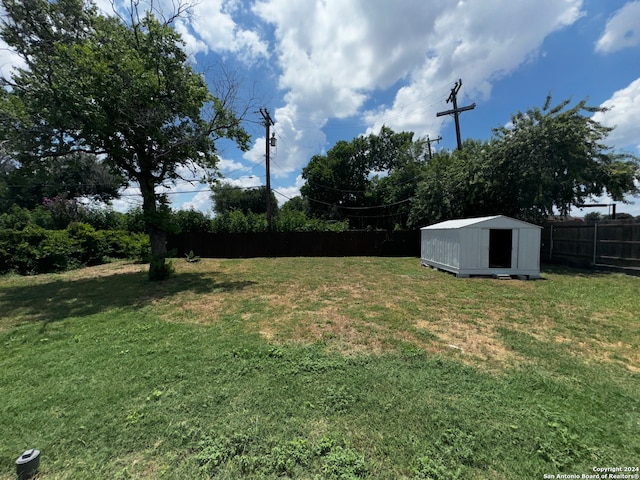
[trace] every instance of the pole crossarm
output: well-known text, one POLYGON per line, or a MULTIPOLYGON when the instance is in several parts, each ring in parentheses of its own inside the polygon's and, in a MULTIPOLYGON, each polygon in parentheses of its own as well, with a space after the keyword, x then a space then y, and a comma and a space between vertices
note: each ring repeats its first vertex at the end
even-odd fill
POLYGON ((274 124, 273 120, 271 119, 269 111, 265 108, 260 108, 259 111, 263 118, 265 122, 265 126, 273 126, 274 124))
POLYGON ((458 150, 462 150, 462 145, 460 132, 459 117, 459 113, 470 110, 474 109, 476 105, 475 102, 471 105, 458 108, 457 103, 457 95, 462 85, 462 81, 460 78, 455 84, 451 91, 449 96, 446 102, 453 104, 453 109, 447 110, 448 111, 437 112, 436 116, 439 117, 446 115, 453 115, 454 117, 458 150))
POLYGON ((462 107, 441 112, 439 112, 435 115, 438 117, 446 115, 449 115, 466 111, 474 109, 477 105, 474 103, 468 106, 462 107))

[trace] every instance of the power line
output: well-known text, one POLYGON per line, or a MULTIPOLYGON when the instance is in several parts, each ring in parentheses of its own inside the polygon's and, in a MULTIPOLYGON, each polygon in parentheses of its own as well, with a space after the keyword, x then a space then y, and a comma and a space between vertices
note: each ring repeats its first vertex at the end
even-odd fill
MULTIPOLYGON (((390 207, 395 206, 406 203, 410 201, 416 197, 411 197, 403 200, 387 204, 382 205, 370 206, 354 207, 339 205, 308 197, 303 197, 315 203, 323 204, 329 206, 346 210, 360 210, 381 209, 390 207)), ((292 198, 274 189, 273 191, 284 198, 288 200, 292 200, 292 198)))

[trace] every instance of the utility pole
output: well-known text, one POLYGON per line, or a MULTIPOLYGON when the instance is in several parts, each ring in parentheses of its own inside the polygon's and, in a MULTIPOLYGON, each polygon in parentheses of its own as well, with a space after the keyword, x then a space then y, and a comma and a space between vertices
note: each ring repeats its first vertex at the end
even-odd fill
POLYGON ((264 120, 264 124, 266 128, 266 135, 265 139, 266 149, 266 156, 265 154, 266 162, 266 216, 269 232, 272 228, 272 215, 271 196, 270 173, 270 150, 271 144, 275 144, 275 135, 271 140, 269 136, 270 128, 274 123, 267 109, 260 108, 260 113, 264 120))
POLYGON ((437 117, 448 115, 452 114, 454 116, 456 131, 458 150, 462 150, 462 145, 460 132, 459 119, 459 113, 465 111, 474 109, 476 105, 475 102, 471 105, 459 108, 458 109, 457 102, 457 94, 460 89, 462 85, 462 81, 460 78, 459 80, 452 89, 450 94, 447 100, 447 103, 451 102, 453 105, 453 109, 437 113, 437 117))
POLYGON ((432 160, 432 154, 431 143, 433 142, 437 142, 438 144, 441 139, 442 141, 442 137, 440 136, 439 135, 436 139, 432 140, 427 136, 427 141, 429 152, 429 159, 432 160))

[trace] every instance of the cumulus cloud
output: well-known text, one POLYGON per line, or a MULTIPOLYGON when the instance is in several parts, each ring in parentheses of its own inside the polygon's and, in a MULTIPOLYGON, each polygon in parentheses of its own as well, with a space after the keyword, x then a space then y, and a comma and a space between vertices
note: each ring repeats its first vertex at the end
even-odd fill
POLYGON ((626 87, 615 92, 611 98, 602 103, 601 107, 607 108, 609 111, 595 113, 592 118, 602 124, 609 127, 615 127, 608 138, 608 143, 616 146, 620 148, 633 147, 640 152, 640 131, 637 126, 640 125, 640 77, 626 87))
POLYGON ((297 175, 294 186, 290 186, 274 185, 273 188, 274 192, 279 205, 281 206, 289 200, 295 197, 300 195, 300 189, 304 184, 305 182, 301 175, 297 175))
POLYGON ((211 199, 211 192, 209 189, 200 191, 193 196, 190 200, 187 200, 179 207, 183 210, 194 210, 204 212, 212 212, 213 203, 211 199))
POLYGON ((521 65, 537 55, 544 40, 548 35, 573 23, 581 16, 581 1, 513 2, 494 0, 487 2, 459 2, 455 8, 442 8, 432 22, 432 27, 426 44, 430 48, 421 54, 426 57, 411 74, 410 81, 398 91, 392 105, 373 112, 366 112, 365 117, 376 132, 384 123, 397 130, 407 130, 414 131, 421 135, 438 133, 441 120, 435 120, 436 112, 452 108, 445 103, 455 80, 463 78, 463 88, 458 95, 481 100, 490 97, 493 82, 512 72, 521 65), (500 23, 500 28, 495 28, 495 23, 500 19, 509 19, 500 23))
POLYGON ((234 15, 242 15, 242 5, 234 0, 206 0, 194 4, 187 17, 181 18, 176 22, 176 28, 182 35, 187 45, 187 51, 191 54, 206 53, 210 50, 220 53, 230 53, 246 63, 250 63, 262 58, 268 57, 268 44, 260 38, 259 32, 243 27, 234 19, 234 15))
POLYGON ((26 68, 26 65, 22 58, 14 51, 2 40, 0 40, 0 75, 5 78, 11 78, 16 68, 26 68))
POLYGON ((329 119, 359 116, 376 133, 384 123, 397 131, 410 130, 420 135, 434 135, 439 131, 441 119, 435 120, 435 113, 443 107, 454 81, 464 77, 464 87, 460 94, 483 98, 491 95, 491 83, 535 56, 547 35, 575 22, 582 14, 582 0, 532 0, 513 2, 508 0, 462 1, 455 4, 444 0, 431 2, 367 0, 344 1, 340 0, 261 0, 252 9, 263 21, 273 25, 275 34, 274 48, 281 71, 278 84, 285 92, 286 105, 276 111, 278 125, 284 140, 295 147, 282 162, 282 172, 291 172, 308 162, 311 155, 324 149, 322 129, 329 119), (391 103, 362 111, 372 94, 393 87, 397 92, 391 103))
MULTIPOLYGON (((195 4, 191 16, 180 19, 176 25, 186 42, 190 54, 214 52, 222 56, 228 54, 254 65, 269 58, 269 66, 278 78, 278 86, 284 94, 282 105, 272 106, 278 145, 272 152, 272 173, 276 179, 285 177, 305 165, 313 154, 322 153, 327 148, 324 128, 330 119, 355 119, 376 133, 384 123, 397 131, 410 130, 421 136, 438 134, 443 118, 436 119, 435 112, 451 108, 444 103, 455 80, 464 79, 459 101, 479 101, 490 96, 493 83, 536 56, 544 40, 548 35, 574 23, 582 14, 583 0, 472 0, 453 2, 446 0, 418 1, 412 0, 257 0, 253 2, 233 0, 204 0, 195 4), (387 91, 386 102, 374 108, 367 103, 374 94, 387 91)), ((264 162, 265 139, 258 136, 252 148, 243 159, 255 166, 264 162)), ((220 163, 224 171, 231 171, 233 166, 220 163)))
POLYGON ((607 22, 604 32, 596 44, 596 51, 602 53, 612 53, 628 47, 632 47, 640 45, 640 0, 636 0, 626 4, 613 15, 607 22))

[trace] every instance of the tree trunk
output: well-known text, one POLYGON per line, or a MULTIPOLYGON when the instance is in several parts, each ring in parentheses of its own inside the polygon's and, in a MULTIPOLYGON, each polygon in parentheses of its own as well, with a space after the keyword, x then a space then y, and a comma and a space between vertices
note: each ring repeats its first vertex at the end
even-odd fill
POLYGON ((150 280, 162 280, 167 278, 171 272, 169 267, 166 262, 167 251, 166 240, 167 236, 162 224, 161 212, 159 212, 155 193, 155 180, 152 176, 144 177, 139 177, 139 184, 143 200, 143 210, 145 226, 150 239, 151 254, 149 271, 148 275, 150 280))

